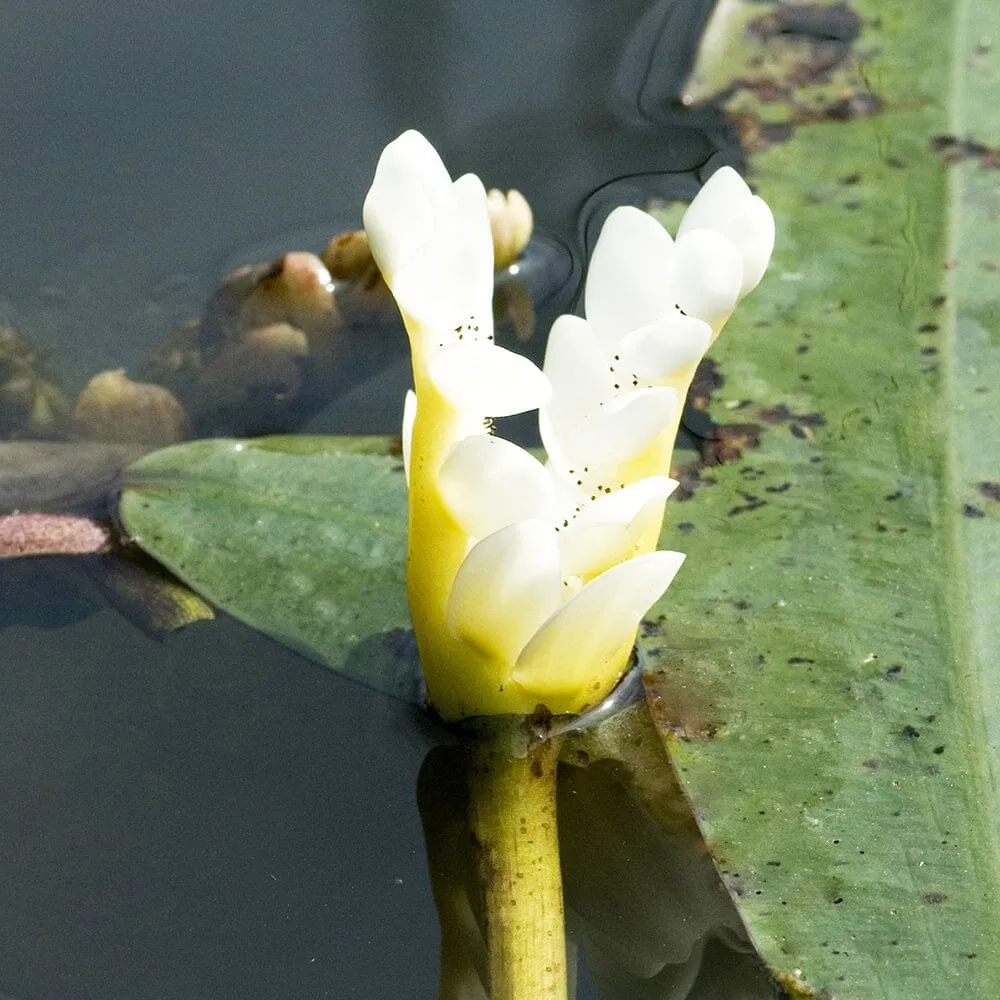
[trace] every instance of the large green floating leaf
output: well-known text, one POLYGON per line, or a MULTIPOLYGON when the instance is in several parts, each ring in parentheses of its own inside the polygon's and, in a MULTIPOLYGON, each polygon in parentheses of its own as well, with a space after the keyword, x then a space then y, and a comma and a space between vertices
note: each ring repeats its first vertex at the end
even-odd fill
MULTIPOLYGON (((796 126, 790 137, 753 158, 753 179, 778 216, 778 249, 764 285, 741 308, 714 352, 727 379, 717 413, 740 401, 740 418, 770 422, 758 449, 720 470, 687 507, 673 507, 663 545, 685 549, 691 557, 658 610, 664 615, 646 641, 661 669, 651 684, 657 719, 700 826, 764 959, 797 994, 862 1000, 1000 997, 1000 627, 1000 486, 1000 274, 1000 182, 975 150, 1000 145, 1000 6, 990 3, 916 5, 885 1, 857 5, 866 28, 856 46, 867 60, 855 69, 878 94, 882 111, 867 118, 796 126), (950 166, 935 148, 972 157, 950 166), (945 48, 958 31, 953 57, 945 48)), ((752 4, 754 16, 769 15, 775 5, 752 4)))
POLYGON ((385 439, 289 437, 250 441, 204 440, 159 451, 128 468, 120 508, 122 522, 133 539, 197 591, 249 625, 363 683, 415 703, 422 703, 421 683, 405 597, 406 512, 405 484, 400 461, 388 455, 385 439))

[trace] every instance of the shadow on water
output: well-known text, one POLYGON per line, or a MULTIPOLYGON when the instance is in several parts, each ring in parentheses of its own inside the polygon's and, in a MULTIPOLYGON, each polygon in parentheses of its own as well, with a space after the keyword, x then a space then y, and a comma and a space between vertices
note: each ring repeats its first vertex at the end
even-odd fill
MULTIPOLYGON (((137 366, 175 323, 197 314, 223 268, 319 241, 326 226, 353 227, 380 148, 404 127, 424 129, 454 171, 476 170, 489 186, 518 187, 534 208, 540 235, 524 264, 540 332, 576 298, 582 253, 614 205, 692 196, 706 162, 740 158, 732 128, 712 112, 687 113, 673 105, 711 2, 538 3, 400 4, 297 0, 278 11, 226 0, 202 4, 112 3, 86 10, 66 0, 6 10, 1 63, 5 240, 0 250, 0 320, 15 323, 48 348, 66 385, 78 388, 96 370, 137 366)), ((432 996, 436 982, 437 930, 413 789, 426 742, 402 706, 318 668, 225 617, 156 642, 50 568, 0 566, 4 603, 0 632, 0 768, 4 806, 0 827, 0 984, 24 1000, 164 1000, 225 995, 247 998, 432 996)), ((397 348, 360 361, 336 397, 312 416, 307 431, 395 433, 408 367, 397 348)), ((662 999, 685 994, 674 981, 627 995, 662 999)), ((608 966, 596 964, 607 997, 618 997, 608 966)), ((538 334, 522 348, 539 358, 545 341, 538 334)), ((580 1000, 598 996, 585 976, 580 1000)), ((706 954, 723 947, 709 935, 706 954)))

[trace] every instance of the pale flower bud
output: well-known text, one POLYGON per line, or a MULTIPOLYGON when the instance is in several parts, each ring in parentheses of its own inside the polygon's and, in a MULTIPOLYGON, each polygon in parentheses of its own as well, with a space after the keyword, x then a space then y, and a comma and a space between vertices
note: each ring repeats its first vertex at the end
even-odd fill
POLYGON ((185 411, 176 398, 166 389, 158 385, 134 382, 126 377, 123 369, 104 371, 93 377, 80 395, 73 414, 74 429, 79 437, 92 440, 164 446, 183 440, 190 432, 185 411))
POLYGON ((494 265, 496 270, 504 269, 518 259, 529 242, 533 228, 533 215, 529 204, 522 194, 513 188, 505 194, 498 189, 491 189, 486 196, 494 247, 494 265))

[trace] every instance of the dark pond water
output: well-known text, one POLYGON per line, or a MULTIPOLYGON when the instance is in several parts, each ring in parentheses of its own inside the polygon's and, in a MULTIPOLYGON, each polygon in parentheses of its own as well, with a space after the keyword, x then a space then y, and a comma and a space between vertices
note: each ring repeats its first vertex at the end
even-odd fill
MULTIPOLYGON (((97 370, 137 366, 175 323, 196 314, 214 283, 234 264, 316 244, 339 229, 354 227, 380 149, 405 127, 419 127, 436 143, 453 172, 474 169, 490 184, 523 190, 549 239, 577 254, 603 213, 620 202, 693 190, 697 170, 715 151, 736 155, 730 131, 710 115, 679 117, 670 106, 710 0, 466 3, 294 2, 256 6, 229 0, 83 4, 38 0, 3 6, 0 69, 0 169, 4 190, 0 253, 0 316, 52 350, 52 364, 66 387, 76 390, 97 370)), ((202 998, 430 997, 436 989, 438 935, 414 790, 429 740, 407 708, 338 678, 226 618, 157 641, 105 605, 87 578, 55 562, 0 568, 0 989, 22 1000, 192 1000, 202 998)), ((405 361, 381 358, 345 401, 343 393, 312 420, 312 429, 395 432, 406 375, 405 361)), ((574 289, 563 285, 551 301, 564 308, 574 289)))

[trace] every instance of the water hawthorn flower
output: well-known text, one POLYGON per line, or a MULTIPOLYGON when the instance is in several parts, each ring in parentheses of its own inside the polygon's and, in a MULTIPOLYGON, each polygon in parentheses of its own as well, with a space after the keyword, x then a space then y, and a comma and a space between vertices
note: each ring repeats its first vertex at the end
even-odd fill
POLYGON ((697 364, 737 304, 759 281, 770 257, 775 231, 770 211, 731 168, 718 169, 689 206, 675 242, 657 221, 633 207, 618 208, 608 217, 592 256, 585 288, 585 317, 561 316, 552 327, 542 372, 530 360, 494 344, 492 324, 493 250, 486 193, 478 177, 467 174, 454 181, 425 137, 409 130, 383 151, 364 208, 364 223, 374 257, 399 306, 410 339, 415 391, 408 394, 404 410, 403 453, 409 488, 408 596, 430 702, 444 718, 530 713, 542 704, 555 714, 578 712, 605 697, 625 669, 641 618, 668 587, 684 556, 656 549, 666 499, 677 484, 668 475, 683 399, 697 364), (538 408, 547 463, 492 433, 491 419, 538 408))

